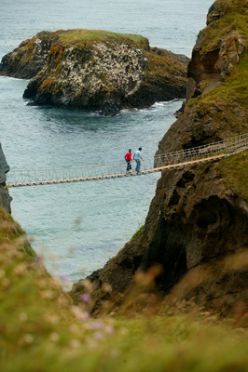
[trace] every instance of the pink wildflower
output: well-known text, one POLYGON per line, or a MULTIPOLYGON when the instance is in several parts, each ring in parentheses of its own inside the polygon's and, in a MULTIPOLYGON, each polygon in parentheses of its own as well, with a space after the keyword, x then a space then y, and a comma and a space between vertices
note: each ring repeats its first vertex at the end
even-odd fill
POLYGON ((90 304, 91 302, 91 298, 90 294, 86 293, 82 294, 80 297, 81 301, 85 303, 86 304, 90 304))

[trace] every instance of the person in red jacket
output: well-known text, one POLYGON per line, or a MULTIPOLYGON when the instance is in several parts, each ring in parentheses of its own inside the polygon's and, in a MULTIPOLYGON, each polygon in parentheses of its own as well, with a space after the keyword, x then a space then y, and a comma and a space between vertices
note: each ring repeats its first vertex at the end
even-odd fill
POLYGON ((130 148, 127 153, 125 155, 125 157, 124 157, 127 164, 127 168, 126 171, 129 172, 132 170, 132 166, 131 163, 133 159, 132 151, 130 148))

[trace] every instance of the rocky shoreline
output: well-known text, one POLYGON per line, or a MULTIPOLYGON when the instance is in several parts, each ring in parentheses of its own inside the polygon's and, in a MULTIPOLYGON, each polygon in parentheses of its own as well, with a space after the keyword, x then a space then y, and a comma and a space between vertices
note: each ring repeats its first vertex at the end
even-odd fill
POLYGON ((40 105, 48 105, 70 107, 98 111, 104 114, 115 114, 124 108, 140 108, 149 107, 157 101, 165 101, 177 98, 184 98, 186 93, 186 73, 188 61, 187 57, 174 54, 166 50, 150 47, 147 39, 141 36, 133 35, 118 34, 105 31, 83 30, 64 30, 53 32, 41 32, 32 38, 22 42, 18 48, 3 57, 0 67, 0 75, 31 79, 24 93, 24 98, 29 99, 31 104, 40 105))

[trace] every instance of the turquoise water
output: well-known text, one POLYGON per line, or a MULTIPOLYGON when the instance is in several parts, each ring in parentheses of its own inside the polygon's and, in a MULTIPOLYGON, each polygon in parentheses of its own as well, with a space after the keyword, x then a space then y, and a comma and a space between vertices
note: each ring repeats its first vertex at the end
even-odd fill
MULTIPOLYGON (((44 259, 47 267, 54 275, 61 276, 68 275, 73 282, 101 267, 109 258, 113 256, 143 223, 155 190, 158 174, 133 178, 77 184, 17 189, 10 190, 13 197, 12 209, 14 217, 20 222, 31 238, 33 246, 44 259)), ((104 165, 125 167, 122 158, 126 148, 144 147, 144 166, 150 163, 159 141, 175 119, 173 114, 181 105, 180 101, 156 104, 152 108, 138 111, 124 111, 114 117, 101 117, 94 113, 28 106, 22 98, 22 94, 27 82, 13 78, 0 77, 0 139, 12 169, 31 169, 89 167, 95 172, 104 165)), ((145 0, 106 1, 60 0, 55 1, 41 0, 35 4, 33 0, 14 1, 0 0, 0 58, 26 38, 41 30, 52 30, 62 28, 95 28, 142 34, 150 38, 151 44, 189 55, 198 31, 203 27, 207 10, 212 1, 207 0, 162 0, 156 0, 152 2, 145 0)))

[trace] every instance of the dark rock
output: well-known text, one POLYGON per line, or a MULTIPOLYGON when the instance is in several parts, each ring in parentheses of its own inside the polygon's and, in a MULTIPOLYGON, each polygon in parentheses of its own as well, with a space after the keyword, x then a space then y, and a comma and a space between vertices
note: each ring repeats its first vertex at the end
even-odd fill
POLYGON ((6 175, 9 171, 10 169, 5 157, 1 144, 0 145, 0 208, 2 208, 6 210, 9 214, 11 211, 10 204, 12 199, 9 195, 8 190, 6 186, 6 175))

